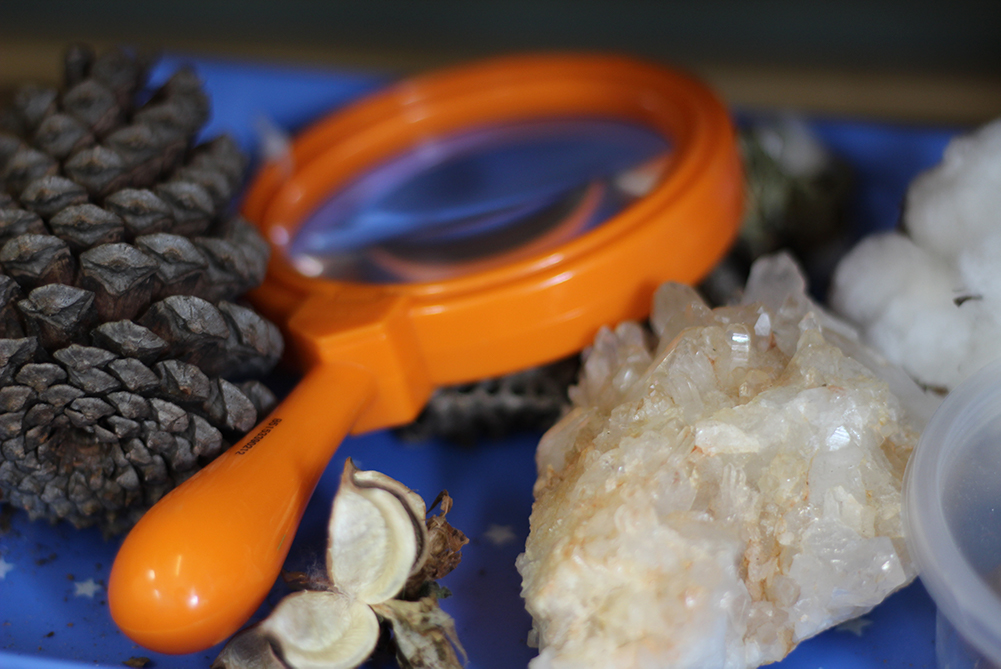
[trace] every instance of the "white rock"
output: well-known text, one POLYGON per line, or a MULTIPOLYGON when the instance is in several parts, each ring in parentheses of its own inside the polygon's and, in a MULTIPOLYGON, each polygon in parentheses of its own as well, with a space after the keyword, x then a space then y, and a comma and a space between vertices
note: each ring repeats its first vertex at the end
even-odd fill
MULTIPOLYGON (((544 436, 538 451, 539 474, 528 542, 517 564, 540 653, 531 668, 594 667, 689 667, 701 669, 754 667, 783 658, 800 640, 866 612, 916 575, 902 538, 900 485, 917 433, 887 383, 831 342, 863 351, 850 330, 816 308, 803 291, 803 282, 789 258, 779 256, 757 265, 747 292, 763 302, 709 310, 689 287, 668 284, 657 292, 652 320, 656 335, 650 342, 636 323, 600 333, 572 395, 576 408, 544 436)), ((905 390, 919 407, 924 396, 913 386, 905 390)), ((909 384, 902 375, 894 383, 909 384)))
POLYGON ((919 245, 951 259, 998 228, 998 213, 1001 209, 1001 118, 972 133, 952 140, 947 147, 940 164, 918 176, 909 187, 905 209, 905 223, 907 230, 919 245))
POLYGON ((940 164, 915 178, 908 190, 902 232, 883 233, 862 240, 837 266, 832 283, 831 306, 858 326, 865 341, 924 385, 949 390, 988 362, 1001 357, 1001 350, 996 343, 1001 337, 1001 193, 1001 118, 969 135, 951 140, 940 164))

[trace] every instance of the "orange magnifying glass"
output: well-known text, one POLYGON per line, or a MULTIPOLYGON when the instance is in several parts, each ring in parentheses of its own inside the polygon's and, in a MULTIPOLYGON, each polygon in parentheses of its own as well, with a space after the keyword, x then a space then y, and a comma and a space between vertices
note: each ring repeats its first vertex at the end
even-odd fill
MULTIPOLYGON (((675 72, 629 59, 607 56, 547 55, 503 58, 404 81, 317 123, 294 141, 290 165, 267 165, 251 185, 243 210, 274 245, 267 280, 251 297, 261 313, 281 324, 304 377, 278 408, 240 442, 157 503, 128 534, 113 565, 108 588, 111 613, 121 629, 138 644, 165 653, 197 652, 225 640, 254 613, 276 580, 309 497, 341 440, 347 435, 413 421, 435 387, 496 376, 555 360, 587 347, 601 326, 646 316, 655 286, 667 280, 698 282, 719 259, 736 236, 742 209, 742 176, 732 123, 724 107, 703 85, 675 72), (557 188, 528 169, 539 162, 530 151, 520 170, 535 199, 508 201, 458 217, 439 213, 433 224, 388 241, 370 232, 395 215, 391 207, 364 210, 365 174, 381 173, 400 155, 417 156, 459 176, 458 198, 475 162, 443 163, 436 138, 455 138, 456 147, 490 129, 488 144, 548 141, 568 118, 577 134, 593 135, 608 124, 662 137, 670 151, 576 188, 557 188), (303 239, 326 234, 316 224, 331 204, 362 212, 356 238, 331 263, 301 249, 303 239), (588 224, 608 188, 654 174, 656 178, 600 224, 588 224), (497 224, 514 212, 518 225, 497 224), (445 255, 431 251, 437 243, 449 249, 445 255)), ((437 183, 430 179, 412 181, 422 193, 437 183)), ((589 158, 573 156, 577 166, 589 158)))

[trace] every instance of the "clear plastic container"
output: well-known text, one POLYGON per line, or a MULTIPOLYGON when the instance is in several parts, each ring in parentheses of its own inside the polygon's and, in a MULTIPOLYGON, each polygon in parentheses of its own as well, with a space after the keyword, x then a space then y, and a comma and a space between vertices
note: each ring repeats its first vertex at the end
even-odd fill
POLYGON ((904 517, 910 549, 920 570, 922 580, 938 607, 936 650, 940 669, 1001 669, 1001 363, 993 363, 959 385, 950 393, 928 423, 908 467, 904 492, 904 517))

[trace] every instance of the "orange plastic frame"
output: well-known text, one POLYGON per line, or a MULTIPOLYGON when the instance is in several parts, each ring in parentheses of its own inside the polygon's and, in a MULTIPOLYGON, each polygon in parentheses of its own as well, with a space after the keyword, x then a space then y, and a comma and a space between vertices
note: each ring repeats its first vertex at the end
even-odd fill
POLYGON ((265 284, 252 295, 258 309, 282 327, 305 376, 289 397, 248 436, 154 506, 125 539, 108 582, 111 613, 122 630, 139 644, 164 653, 196 652, 223 641, 251 616, 276 580, 308 499, 344 435, 412 421, 437 386, 490 377, 558 359, 588 346, 600 326, 646 316, 655 287, 666 280, 697 282, 718 261, 737 233, 742 207, 742 176, 733 128, 725 108, 704 86, 678 73, 628 59, 607 56, 549 55, 498 59, 405 81, 319 122, 293 142, 292 170, 273 164, 257 175, 243 209, 275 247, 265 284), (435 283, 363 285, 303 277, 288 263, 281 247, 328 196, 361 173, 426 139, 478 126, 549 117, 610 117, 644 124, 670 138, 673 150, 669 174, 646 196, 594 230, 553 250, 492 270, 435 283))

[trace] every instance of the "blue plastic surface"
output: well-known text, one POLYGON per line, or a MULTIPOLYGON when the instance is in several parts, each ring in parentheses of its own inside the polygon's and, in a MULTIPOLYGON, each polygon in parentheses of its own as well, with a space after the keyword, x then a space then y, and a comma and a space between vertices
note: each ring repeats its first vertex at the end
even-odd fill
MULTIPOLYGON (((466 448, 435 442, 407 446, 385 431, 346 440, 319 484, 291 550, 287 569, 305 569, 321 560, 329 507, 345 457, 352 456, 360 467, 378 469, 416 489, 429 502, 444 488, 456 501, 448 520, 470 536, 460 567, 443 581, 454 593, 442 606, 454 617, 472 669, 524 667, 535 654, 525 643, 531 623, 519 597, 520 579, 513 565, 527 535, 534 477, 534 449, 539 435, 528 435, 466 448)), ((219 648, 187 656, 158 655, 134 645, 116 629, 107 611, 105 586, 119 539, 104 540, 98 531, 28 522, 25 514, 17 511, 0 522, 0 669, 73 669, 85 667, 119 667, 132 657, 149 657, 151 669, 207 667, 219 648)), ((310 119, 386 81, 376 75, 298 70, 234 62, 197 62, 198 69, 213 97, 215 114, 206 134, 231 130, 247 149, 255 147, 254 126, 263 116, 280 127, 296 130, 310 119)), ((782 669, 934 668, 934 606, 919 582, 897 593, 864 618, 806 641, 778 666, 782 669)), ((906 185, 917 172, 937 162, 952 131, 823 121, 813 123, 825 143, 854 166, 859 180, 854 212, 858 230, 884 229, 895 226, 906 185)), ((285 591, 278 584, 258 615, 264 614, 285 591)), ((395 666, 391 660, 376 658, 368 666, 395 666)), ((170 58, 168 68, 181 60, 170 58)))

